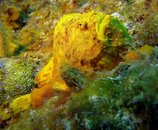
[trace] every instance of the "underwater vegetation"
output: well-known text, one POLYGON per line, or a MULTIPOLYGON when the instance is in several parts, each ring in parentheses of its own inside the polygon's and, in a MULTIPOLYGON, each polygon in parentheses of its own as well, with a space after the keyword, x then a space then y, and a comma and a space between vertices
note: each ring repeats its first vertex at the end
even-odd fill
POLYGON ((32 109, 25 113, 17 123, 9 127, 9 129, 17 130, 23 128, 30 129, 40 129, 38 130, 47 129, 69 129, 73 130, 80 129, 97 130, 95 129, 130 130, 135 130, 139 129, 148 130, 150 129, 153 130, 157 128, 158 114, 157 104, 158 100, 157 94, 158 88, 158 82, 157 78, 158 70, 158 60, 154 57, 158 55, 158 49, 155 48, 150 56, 146 56, 139 61, 128 63, 122 63, 116 68, 107 76, 107 72, 98 72, 98 76, 96 76, 95 80, 91 81, 86 85, 84 89, 76 93, 72 93, 71 97, 68 98, 64 97, 62 93, 59 93, 55 96, 48 100, 46 104, 39 109, 32 109), (63 99, 68 101, 63 105, 63 99))
POLYGON ((72 99, 70 101, 69 113, 72 115, 66 120, 71 121, 76 124, 76 128, 80 126, 78 129, 82 128, 85 129, 132 129, 130 130, 137 129, 156 129, 157 127, 156 123, 158 119, 157 118, 157 100, 158 102, 157 95, 157 69, 158 71, 157 64, 157 59, 153 61, 152 56, 148 59, 144 60, 140 63, 141 62, 136 62, 128 64, 124 63, 119 65, 119 67, 115 70, 111 76, 107 77, 102 76, 93 81, 89 86, 79 93, 72 95, 72 99), (148 63, 152 61, 152 64, 148 63))
POLYGON ((158 34, 157 32, 158 28, 157 24, 158 26, 158 17, 157 13, 155 13, 151 15, 146 18, 146 19, 141 26, 138 27, 139 31, 140 30, 138 34, 138 37, 140 37, 140 39, 143 43, 153 45, 157 45, 157 43, 158 43, 156 39, 158 39, 158 34), (150 24, 151 21, 153 24, 150 24))
POLYGON ((105 130, 158 130, 158 112, 158 53, 157 42, 158 18, 157 14, 158 8, 158 4, 156 0, 59 0, 44 0, 40 1, 30 0, 0 0, 0 129, 15 130, 105 130))
POLYGON ((27 61, 20 58, 18 59, 3 58, 1 59, 0 60, 0 102, 0 121, 7 120, 13 116, 21 111, 28 109, 29 106, 26 103, 27 102, 28 98, 25 98, 26 96, 19 98, 17 97, 30 93, 34 87, 34 74, 35 72, 33 64, 32 64, 27 61), (23 105, 21 108, 20 104, 24 104, 23 105), (24 102, 26 102, 25 103, 21 103, 24 102), (19 99, 16 99, 17 98, 19 99))
POLYGON ((0 99, 1 99, 0 105, 4 100, 12 101, 10 100, 13 99, 21 95, 29 94, 34 86, 34 77, 33 72, 34 66, 30 64, 26 61, 21 59, 2 59, 1 58, 0 63, 4 66, 0 67, 1 79, 0 77, 1 90, 3 95, 0 99))
POLYGON ((17 48, 17 45, 11 41, 11 35, 10 34, 11 32, 8 33, 7 27, 6 29, 5 27, 1 21, 0 22, 0 33, 1 31, 0 35, 1 34, 0 38, 1 36, 0 45, 1 53, 0 57, 3 57, 12 55, 17 48))

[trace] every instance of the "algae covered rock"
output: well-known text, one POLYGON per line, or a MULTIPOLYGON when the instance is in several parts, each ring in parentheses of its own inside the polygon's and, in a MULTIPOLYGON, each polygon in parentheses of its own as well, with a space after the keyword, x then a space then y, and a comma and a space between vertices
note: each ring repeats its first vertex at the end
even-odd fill
POLYGON ((78 129, 112 129, 116 130, 120 129, 131 130, 135 130, 139 129, 143 130, 144 128, 153 129, 157 128, 158 126, 155 122, 158 121, 157 115, 158 117, 157 105, 158 99, 157 95, 158 89, 158 77, 157 79, 158 74, 157 59, 152 59, 154 54, 154 58, 158 53, 156 48, 154 48, 154 53, 144 60, 131 63, 120 64, 116 70, 110 75, 108 77, 103 75, 92 81, 90 85, 80 92, 72 95, 71 100, 69 100, 68 111, 69 115, 67 121, 71 122, 69 126, 73 126, 78 129))
POLYGON ((151 55, 144 60, 127 63, 122 63, 116 68, 107 76, 106 72, 100 74, 83 89, 79 92, 73 93, 67 98, 63 93, 59 93, 54 96, 39 109, 30 110, 22 116, 18 122, 14 124, 9 127, 10 130, 19 130, 24 127, 31 130, 36 129, 42 130, 45 129, 67 129, 74 130, 79 129, 96 130, 100 129, 125 130, 144 130, 145 127, 151 130, 158 128, 157 124, 158 118, 158 95, 157 97, 158 89, 158 61, 156 57, 158 56, 158 49, 155 47, 151 55))
POLYGON ((41 87, 48 84, 52 85, 54 89, 59 90, 69 91, 68 87, 63 80, 60 71, 61 66, 64 64, 68 64, 77 68, 84 72, 97 71, 95 70, 111 69, 117 65, 122 59, 120 55, 123 52, 127 49, 127 47, 131 46, 132 40, 123 24, 116 19, 109 15, 105 14, 101 12, 91 12, 82 14, 79 13, 67 14, 62 17, 59 21, 55 28, 54 35, 53 54, 53 58, 49 62, 37 76, 35 80, 40 88, 41 87))
POLYGON ((69 98, 62 93, 59 93, 55 95, 57 96, 52 97, 39 109, 31 109, 24 113, 23 114, 19 121, 17 123, 13 124, 8 127, 8 130, 20 130, 24 128, 30 130, 39 129, 37 130, 50 129, 50 130, 57 129, 63 129, 67 127, 63 127, 60 122, 60 118, 62 121, 64 114, 64 110, 66 110, 66 105, 63 105, 63 98, 65 101, 69 99, 69 98))
POLYGON ((154 13, 152 14, 145 19, 142 24, 142 25, 139 26, 135 29, 138 30, 138 36, 140 40, 141 41, 145 44, 153 45, 157 45, 158 43, 157 41, 158 37, 158 32, 157 34, 158 26, 158 14, 156 13, 154 13))
POLYGON ((34 66, 27 61, 20 59, 1 59, 0 62, 3 63, 3 67, 0 68, 1 78, 0 82, 1 86, 0 86, 2 90, 1 90, 3 94, 3 99, 11 101, 13 99, 17 97, 25 94, 30 93, 34 86, 34 74, 33 76, 34 70, 34 66))

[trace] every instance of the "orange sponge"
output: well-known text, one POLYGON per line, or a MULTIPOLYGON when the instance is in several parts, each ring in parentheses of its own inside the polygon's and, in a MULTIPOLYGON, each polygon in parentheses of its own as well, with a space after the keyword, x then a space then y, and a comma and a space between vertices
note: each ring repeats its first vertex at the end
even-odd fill
POLYGON ((45 86, 40 88, 36 88, 32 91, 31 96, 32 102, 32 106, 35 108, 42 106, 42 105, 46 99, 50 97, 52 94, 52 87, 49 85, 45 85, 45 86))

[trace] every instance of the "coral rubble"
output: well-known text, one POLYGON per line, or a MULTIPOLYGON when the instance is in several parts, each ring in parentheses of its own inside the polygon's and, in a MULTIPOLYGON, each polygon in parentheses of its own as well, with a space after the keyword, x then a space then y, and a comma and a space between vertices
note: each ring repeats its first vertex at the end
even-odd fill
POLYGON ((158 5, 157 0, 44 0, 40 1, 32 0, 0 0, 0 129, 15 130, 96 130, 100 129, 111 130, 158 130, 158 123, 158 49, 157 45, 158 33, 158 17, 157 13, 158 9, 158 5))

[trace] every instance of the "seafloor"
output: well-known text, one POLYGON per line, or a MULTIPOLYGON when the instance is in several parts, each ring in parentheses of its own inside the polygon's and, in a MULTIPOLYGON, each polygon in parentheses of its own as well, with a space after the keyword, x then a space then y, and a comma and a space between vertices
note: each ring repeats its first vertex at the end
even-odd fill
POLYGON ((0 0, 0 129, 9 130, 158 130, 158 35, 158 0, 40 0, 0 0))

